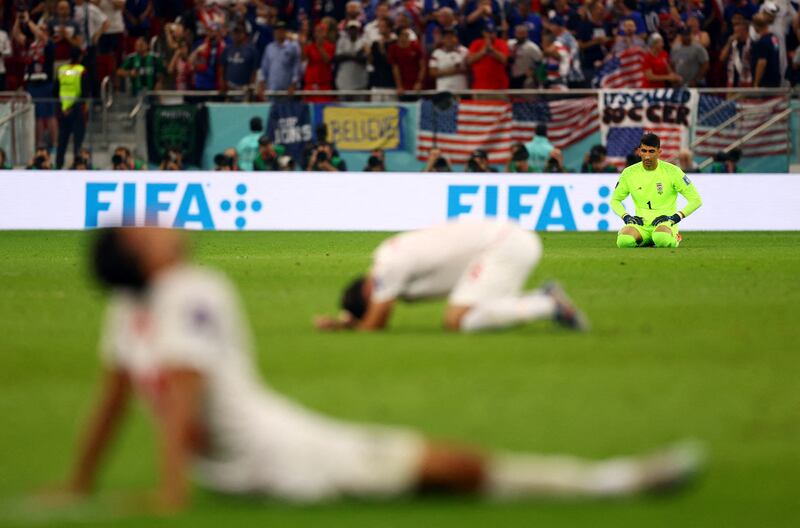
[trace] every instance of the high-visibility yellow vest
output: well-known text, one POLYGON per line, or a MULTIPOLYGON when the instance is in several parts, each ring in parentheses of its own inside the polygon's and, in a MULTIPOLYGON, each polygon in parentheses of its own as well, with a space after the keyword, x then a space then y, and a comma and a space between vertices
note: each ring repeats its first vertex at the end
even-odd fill
POLYGON ((59 83, 59 97, 61 101, 62 111, 66 111, 70 109, 82 95, 82 77, 85 70, 84 66, 79 64, 76 65, 66 64, 59 67, 57 75, 59 83))

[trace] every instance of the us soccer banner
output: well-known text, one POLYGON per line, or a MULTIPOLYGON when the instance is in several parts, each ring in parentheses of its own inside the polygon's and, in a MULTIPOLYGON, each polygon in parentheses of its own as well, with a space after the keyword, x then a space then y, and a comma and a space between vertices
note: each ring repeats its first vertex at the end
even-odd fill
POLYGON ((665 89, 633 90, 604 90, 598 94, 600 114, 602 143, 608 148, 608 161, 619 167, 624 167, 627 156, 634 153, 643 134, 654 133, 661 139, 662 158, 668 161, 677 159, 680 150, 689 147, 691 130, 696 118, 698 103, 698 92, 694 90, 669 88, 665 89))
POLYGON ((404 134, 404 123, 406 109, 398 106, 376 107, 360 107, 352 105, 324 104, 316 104, 315 109, 315 122, 327 124, 329 140, 341 151, 370 151, 375 149, 386 150, 401 150, 405 149, 404 134))
POLYGON ((309 104, 295 101, 277 101, 271 105, 267 123, 267 134, 275 144, 284 146, 288 155, 298 162, 302 159, 303 152, 306 146, 312 139, 312 131, 309 104))

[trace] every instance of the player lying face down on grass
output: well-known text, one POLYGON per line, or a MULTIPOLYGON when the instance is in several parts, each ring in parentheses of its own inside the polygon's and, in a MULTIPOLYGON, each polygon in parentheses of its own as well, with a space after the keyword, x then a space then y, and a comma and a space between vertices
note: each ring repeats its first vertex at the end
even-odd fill
POLYGON ((643 135, 637 152, 643 161, 630 166, 623 170, 611 198, 611 208, 627 224, 618 231, 617 246, 623 248, 653 246, 661 248, 676 248, 681 240, 677 225, 683 219, 690 215, 702 205, 702 201, 696 188, 679 167, 659 159, 661 154, 660 141, 657 135, 649 133, 643 135), (622 202, 628 195, 632 196, 635 206, 635 215, 628 214, 622 202), (681 211, 677 209, 677 194, 683 195, 688 202, 681 211))
POLYGON ((357 278, 345 288, 341 301, 342 313, 337 317, 321 316, 316 318, 315 325, 322 330, 354 329, 363 330, 380 330, 387 326, 394 305, 397 300, 412 301, 447 297, 448 302, 444 318, 444 327, 449 330, 469 332, 499 329, 543 319, 552 319, 564 326, 578 330, 587 330, 587 322, 557 283, 549 283, 539 290, 522 292, 526 280, 541 258, 542 246, 537 235, 509 222, 491 220, 454 222, 394 236, 383 242, 375 251, 371 268, 366 276, 357 278))
POLYGON ((103 456, 124 416, 129 399, 138 394, 151 409, 159 453, 160 485, 147 504, 149 511, 167 513, 186 507, 190 498, 190 472, 200 486, 223 493, 273 497, 292 502, 313 502, 349 496, 383 500, 424 491, 450 492, 500 498, 537 497, 614 497, 662 489, 685 482, 697 469, 700 458, 697 449, 685 443, 647 456, 588 461, 572 457, 488 452, 432 442, 411 429, 350 423, 325 417, 286 399, 261 382, 254 366, 248 329, 236 292, 221 273, 191 265, 184 260, 183 244, 177 232, 157 229, 127 228, 98 231, 92 258, 95 276, 112 291, 100 345, 105 372, 94 412, 83 433, 73 468, 64 492, 73 499, 92 491, 103 456))

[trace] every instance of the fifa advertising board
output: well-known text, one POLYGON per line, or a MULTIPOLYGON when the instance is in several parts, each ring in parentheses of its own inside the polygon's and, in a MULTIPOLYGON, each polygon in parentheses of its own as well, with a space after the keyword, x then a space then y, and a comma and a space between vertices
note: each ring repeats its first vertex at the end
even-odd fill
MULTIPOLYGON (((396 231, 414 229, 457 219, 480 218, 507 218, 536 231, 615 231, 623 224, 608 206, 617 175, 559 174, 384 173, 222 172, 4 171, 0 176, 0 229, 87 229, 106 226, 139 225, 211 230, 265 230, 396 231)), ((690 175, 703 200, 703 206, 680 226, 688 230, 797 230, 800 226, 800 209, 795 204, 800 192, 800 174, 704 174, 690 175)), ((634 211, 630 200, 625 203, 630 212, 634 211)), ((685 202, 679 197, 678 208, 685 202)))

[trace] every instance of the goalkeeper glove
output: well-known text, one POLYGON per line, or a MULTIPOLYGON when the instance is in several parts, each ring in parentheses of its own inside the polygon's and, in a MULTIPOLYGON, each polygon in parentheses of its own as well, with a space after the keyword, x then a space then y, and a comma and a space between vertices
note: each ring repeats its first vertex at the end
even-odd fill
POLYGON ((671 222, 675 224, 679 223, 682 217, 677 213, 671 216, 662 215, 655 218, 652 222, 652 226, 656 226, 662 223, 667 222, 671 222))
POLYGON ((623 220, 626 225, 630 225, 633 224, 643 226, 643 218, 638 216, 632 216, 627 214, 623 216, 623 220))

